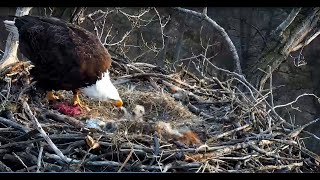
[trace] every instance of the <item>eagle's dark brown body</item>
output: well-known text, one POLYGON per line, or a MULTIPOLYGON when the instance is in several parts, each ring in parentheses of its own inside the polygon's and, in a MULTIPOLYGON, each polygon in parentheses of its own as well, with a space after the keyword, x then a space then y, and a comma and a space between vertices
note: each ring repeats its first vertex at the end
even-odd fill
POLYGON ((18 29, 19 35, 19 48, 21 53, 25 56, 35 65, 30 72, 39 87, 45 90, 74 90, 94 84, 111 65, 111 57, 108 52, 103 46, 95 35, 80 27, 55 18, 31 16, 24 16, 22 17, 17 17, 15 21, 15 25, 18 29))

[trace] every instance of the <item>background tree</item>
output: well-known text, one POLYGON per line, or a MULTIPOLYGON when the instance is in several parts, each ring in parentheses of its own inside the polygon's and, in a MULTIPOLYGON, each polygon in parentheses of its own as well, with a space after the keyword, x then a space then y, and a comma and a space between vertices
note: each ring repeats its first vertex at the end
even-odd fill
POLYGON ((262 89, 267 80, 270 76, 273 71, 279 68, 280 64, 287 59, 290 54, 300 49, 300 51, 297 57, 296 56, 299 65, 303 59, 301 53, 304 47, 317 37, 320 33, 319 28, 319 17, 320 13, 319 8, 294 8, 288 16, 276 29, 272 31, 266 43, 266 47, 264 47, 260 57, 253 61, 249 61, 246 65, 245 69, 245 73, 250 82, 251 82, 257 87, 262 89), (271 67, 271 73, 268 71, 269 67, 271 67))

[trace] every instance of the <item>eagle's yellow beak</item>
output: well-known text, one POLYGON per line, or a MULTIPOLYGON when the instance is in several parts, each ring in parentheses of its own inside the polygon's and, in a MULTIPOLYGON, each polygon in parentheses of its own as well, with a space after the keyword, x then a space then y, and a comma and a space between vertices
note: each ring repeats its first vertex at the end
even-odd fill
POLYGON ((121 100, 117 100, 115 103, 115 106, 118 107, 122 107, 123 103, 124 102, 120 99, 121 100))

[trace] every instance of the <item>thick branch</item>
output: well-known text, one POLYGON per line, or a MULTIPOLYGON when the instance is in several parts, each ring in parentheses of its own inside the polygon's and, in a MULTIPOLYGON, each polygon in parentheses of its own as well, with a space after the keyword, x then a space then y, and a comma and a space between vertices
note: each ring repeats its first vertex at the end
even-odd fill
POLYGON ((304 43, 302 43, 298 44, 296 47, 292 49, 292 52, 296 51, 303 47, 308 45, 310 43, 320 34, 320 30, 316 31, 312 36, 311 35, 309 39, 308 37, 304 43))
POLYGON ((278 36, 281 36, 283 33, 294 20, 298 14, 300 12, 301 8, 294 8, 288 16, 277 28, 278 29, 276 29, 274 34, 278 36))
POLYGON ((197 11, 190 10, 183 8, 178 8, 174 8, 185 13, 194 15, 196 17, 205 19, 212 27, 216 29, 221 36, 225 39, 230 51, 235 62, 235 66, 236 70, 237 73, 242 74, 241 65, 237 51, 232 41, 225 30, 212 19, 207 15, 207 8, 204 8, 203 13, 195 12, 197 11))

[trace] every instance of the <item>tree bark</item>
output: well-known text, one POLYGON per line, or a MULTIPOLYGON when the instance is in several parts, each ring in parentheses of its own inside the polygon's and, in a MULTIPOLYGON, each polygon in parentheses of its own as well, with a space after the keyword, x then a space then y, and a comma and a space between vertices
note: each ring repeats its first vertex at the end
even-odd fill
MULTIPOLYGON (((5 52, 3 57, 0 61, 0 69, 2 69, 7 66, 11 64, 19 61, 17 55, 18 45, 19 39, 19 35, 14 33, 10 32, 7 39, 6 43, 5 52)), ((32 8, 33 7, 18 7, 16 11, 15 16, 23 16, 29 14, 29 13, 32 8)))
POLYGON ((310 39, 314 38, 315 35, 319 34, 317 28, 319 25, 320 8, 294 8, 286 20, 279 25, 276 30, 271 33, 270 37, 267 41, 267 47, 263 50, 259 59, 249 61, 245 68, 245 74, 249 82, 251 82, 253 85, 261 90, 266 82, 270 76, 269 69, 269 65, 272 72, 278 68, 282 62, 286 60, 290 53, 298 50, 298 47, 302 47, 310 43, 310 39))

